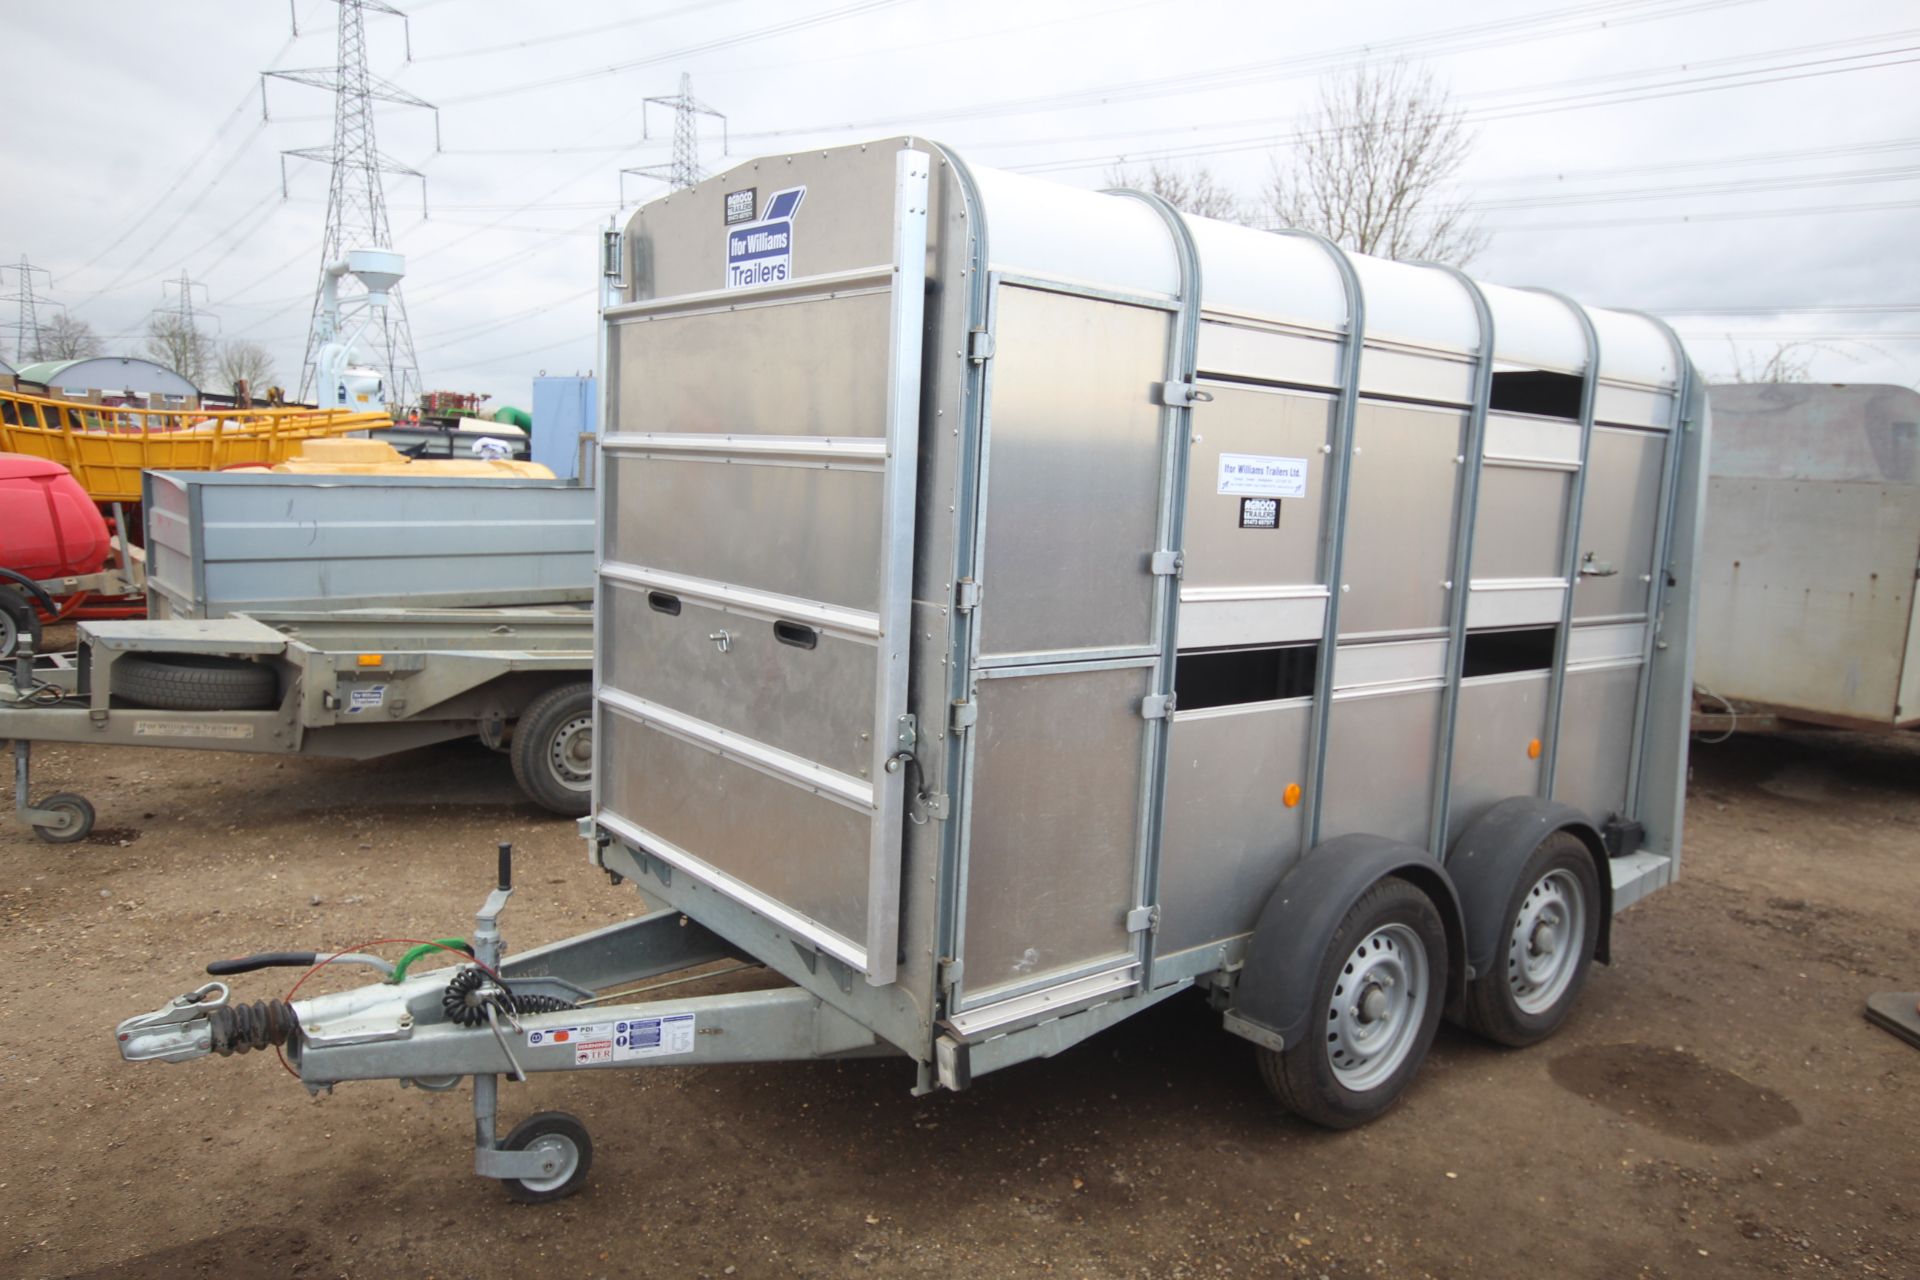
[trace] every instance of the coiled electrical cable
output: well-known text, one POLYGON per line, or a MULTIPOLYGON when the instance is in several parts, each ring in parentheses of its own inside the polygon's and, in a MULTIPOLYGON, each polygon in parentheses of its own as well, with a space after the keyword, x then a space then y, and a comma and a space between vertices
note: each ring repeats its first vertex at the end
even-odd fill
POLYGON ((577 1007, 573 1002, 557 997, 535 994, 516 994, 502 982, 496 981, 498 994, 475 998, 491 975, 476 966, 462 966, 448 984, 443 995, 443 1010, 448 1021, 461 1026, 478 1027, 487 1025, 485 1006, 490 998, 506 1013, 524 1015, 565 1011, 577 1007))

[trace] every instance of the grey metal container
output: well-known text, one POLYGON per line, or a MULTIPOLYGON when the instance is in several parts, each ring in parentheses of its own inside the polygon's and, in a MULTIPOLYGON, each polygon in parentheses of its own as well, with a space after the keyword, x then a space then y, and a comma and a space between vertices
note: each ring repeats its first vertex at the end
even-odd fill
POLYGON ((291 475, 248 472, 148 472, 143 479, 149 610, 155 618, 217 618, 240 612, 381 607, 442 608, 577 602, 593 598, 594 491, 563 481, 408 477, 291 475))
POLYGON ((1704 691, 1778 716, 1865 728, 1920 726, 1920 616, 1913 605, 1920 554, 1920 392, 1894 385, 1740 384, 1714 386, 1710 395, 1716 428, 1701 565, 1701 622, 1696 680, 1704 691))
POLYGON ((1058 1047, 1195 983, 1247 1009, 1239 966, 1291 873, 1342 834, 1389 846, 1461 883, 1459 839, 1503 799, 1562 800, 1591 825, 1607 902, 1621 908, 1678 873, 1704 405, 1679 342, 1655 320, 1474 282, 1450 269, 1363 258, 1306 235, 1274 235, 1178 214, 1148 196, 1071 189, 969 166, 947 149, 912 139, 760 160, 644 207, 625 229, 618 300, 609 307, 597 664, 596 857, 861 1022, 947 1083, 1058 1047))

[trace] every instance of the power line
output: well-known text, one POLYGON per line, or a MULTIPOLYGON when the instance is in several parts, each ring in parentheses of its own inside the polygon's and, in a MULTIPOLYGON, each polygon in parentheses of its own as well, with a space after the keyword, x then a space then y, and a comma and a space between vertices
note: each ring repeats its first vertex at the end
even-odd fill
POLYGON ((1878 212, 1920 208, 1920 201, 1888 201, 1860 204, 1837 204, 1769 209, 1747 209, 1616 218, 1569 222, 1509 224, 1486 228, 1501 234, 1528 232, 1618 228, 1643 226, 1734 221, 1771 218, 1878 212))
POLYGON ((493 86, 483 91, 442 99, 448 105, 495 100, 517 94, 605 77, 641 67, 683 60, 696 55, 783 35, 896 6, 905 0, 859 0, 855 3, 820 13, 762 26, 680 48, 587 71, 565 74, 512 85, 493 86))
MULTIPOLYGON (((1559 101, 1545 98, 1522 109, 1467 109, 1459 117, 1466 123, 1481 123, 1602 106, 1609 106, 1737 88, 1758 87, 1774 83, 1905 65, 1920 60, 1910 57, 1868 66, 1836 67, 1790 75, 1784 74, 1732 84, 1717 84, 1691 89, 1660 89, 1605 101, 1559 101)), ((1016 172, 1036 173, 1059 172, 1150 160, 1189 159, 1267 149, 1325 135, 1324 131, 1298 131, 1164 149, 1039 162, 1011 167, 1016 172)), ((1775 67, 1761 71, 1783 71, 1791 68, 1775 67)), ((1896 50, 1868 56, 1879 56, 1907 50, 1896 50)), ((1592 95, 1574 95, 1586 99, 1592 95)))
POLYGON ((897 127, 903 119, 922 124, 1093 106, 1209 91, 1313 75, 1419 51, 1455 53, 1536 41, 1588 30, 1593 23, 1569 20, 1605 18, 1598 25, 1613 27, 1756 2, 1752 0, 1698 0, 1677 6, 1658 0, 1606 0, 1602 3, 1586 3, 1523 17, 1495 19, 1437 31, 1367 42, 1314 53, 1300 54, 1159 77, 1122 81, 1072 90, 891 115, 862 121, 788 127, 742 134, 743 141, 897 127))
POLYGON ((703 0, 674 8, 598 25, 523 40, 423 56, 415 60, 421 62, 448 61, 518 50, 597 35, 623 28, 647 24, 703 10, 719 8, 740 0, 703 0))

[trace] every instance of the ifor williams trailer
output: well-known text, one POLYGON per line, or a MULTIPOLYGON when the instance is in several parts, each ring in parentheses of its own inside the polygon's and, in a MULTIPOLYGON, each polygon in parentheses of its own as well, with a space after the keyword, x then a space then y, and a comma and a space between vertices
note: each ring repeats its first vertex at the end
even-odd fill
POLYGON ((909 139, 752 162, 642 208, 609 246, 598 609, 591 862, 662 908, 648 917, 505 959, 496 926, 507 877, 482 910, 474 962, 344 994, 235 1007, 215 982, 118 1028, 127 1058, 182 1058, 277 1044, 310 1089, 368 1077, 475 1086, 477 1169, 525 1200, 566 1195, 584 1177, 592 1146, 577 1120, 547 1113, 496 1135, 500 1074, 880 1054, 912 1064, 915 1093, 945 1088, 1064 1049, 1179 992, 1200 991, 1253 1049, 1281 1101, 1316 1122, 1348 1127, 1388 1108, 1422 1062, 1444 1007, 1499 1043, 1526 1045, 1558 1027, 1608 941, 1611 916, 1678 872, 1705 408, 1682 348, 1658 321, 1471 281, 1453 269, 1359 258, 1303 233, 1274 235, 1180 215, 1150 195, 1080 191, 971 167, 947 148, 909 139), (743 994, 656 1000, 609 989, 731 954, 760 962, 785 985, 743 994))

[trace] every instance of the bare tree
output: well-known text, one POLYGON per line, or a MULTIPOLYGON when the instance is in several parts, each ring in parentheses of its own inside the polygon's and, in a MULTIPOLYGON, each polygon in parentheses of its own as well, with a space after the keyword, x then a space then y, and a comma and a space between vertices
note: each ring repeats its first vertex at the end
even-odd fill
POLYGON ((178 373, 196 386, 200 386, 212 363, 213 347, 211 339, 178 315, 170 312, 159 312, 150 319, 146 332, 145 349, 148 356, 178 373))
POLYGON ((1730 337, 1728 341, 1731 369, 1730 376, 1717 381, 1736 383, 1802 383, 1812 381, 1812 367, 1816 358, 1824 353, 1857 363, 1859 357, 1824 344, 1804 341, 1778 342, 1770 353, 1744 354, 1730 337))
POLYGON ((263 393, 265 388, 274 381, 276 370, 270 353, 261 344, 243 339, 230 339, 220 349, 217 365, 218 382, 227 390, 237 392, 239 383, 243 381, 254 391, 263 393))
POLYGON ((104 347, 89 322, 75 319, 62 310, 39 329, 39 343, 36 358, 42 360, 71 360, 101 355, 104 347))
POLYGON ((1129 188, 1149 191, 1160 196, 1185 213, 1231 222, 1251 221, 1251 211, 1239 194, 1224 184, 1203 164, 1185 170, 1168 162, 1153 160, 1143 172, 1126 165, 1116 166, 1108 171, 1107 182, 1110 187, 1129 188))
POLYGON ((1399 63, 1383 68, 1362 68, 1324 85, 1318 100, 1303 122, 1302 136, 1288 157, 1272 157, 1265 211, 1277 225, 1317 230, 1350 250, 1397 259, 1432 260, 1464 266, 1486 246, 1488 236, 1463 202, 1449 196, 1447 188, 1470 154, 1473 139, 1446 91, 1430 74, 1399 63))

